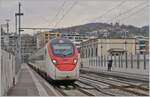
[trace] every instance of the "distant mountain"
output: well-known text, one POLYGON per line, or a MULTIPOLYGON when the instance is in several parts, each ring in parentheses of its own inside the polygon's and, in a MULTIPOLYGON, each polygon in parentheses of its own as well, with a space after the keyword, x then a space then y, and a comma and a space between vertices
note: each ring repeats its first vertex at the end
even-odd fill
POLYGON ((148 26, 143 26, 142 29, 144 32, 148 32, 149 30, 149 26, 147 25, 148 26))
POLYGON ((110 24, 104 23, 89 23, 87 24, 81 25, 69 27, 60 29, 56 29, 57 31, 61 31, 62 33, 65 32, 80 32, 78 33, 82 32, 86 31, 84 32, 96 30, 102 28, 104 28, 110 26, 110 24))
POLYGON ((148 26, 144 26, 141 28, 141 32, 143 32, 143 35, 148 37, 149 35, 149 26, 147 25, 148 26))
POLYGON ((53 31, 58 31, 62 33, 72 33, 76 32, 80 34, 91 35, 91 34, 101 37, 104 33, 108 32, 109 33, 109 37, 123 37, 126 31, 126 35, 129 37, 133 37, 137 35, 139 35, 148 36, 149 34, 149 26, 144 26, 140 28, 138 27, 136 27, 132 25, 119 25, 119 23, 112 24, 111 22, 111 24, 103 23, 90 23, 86 24, 80 25, 64 28, 60 29, 56 29, 53 31))

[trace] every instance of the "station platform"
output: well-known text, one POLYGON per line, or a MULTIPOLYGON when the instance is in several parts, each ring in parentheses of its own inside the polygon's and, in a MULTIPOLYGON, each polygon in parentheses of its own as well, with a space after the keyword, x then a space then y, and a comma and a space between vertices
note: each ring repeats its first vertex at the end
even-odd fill
POLYGON ((59 96, 59 92, 58 94, 57 91, 55 91, 53 87, 40 76, 34 71, 26 64, 22 64, 21 71, 19 75, 18 80, 15 86, 14 86, 10 89, 9 90, 7 94, 7 96, 59 96))
POLYGON ((139 81, 149 82, 149 75, 138 74, 132 73, 123 72, 113 71, 102 70, 94 68, 81 68, 80 71, 83 72, 89 72, 99 74, 108 75, 116 77, 120 77, 129 79, 133 79, 139 81))

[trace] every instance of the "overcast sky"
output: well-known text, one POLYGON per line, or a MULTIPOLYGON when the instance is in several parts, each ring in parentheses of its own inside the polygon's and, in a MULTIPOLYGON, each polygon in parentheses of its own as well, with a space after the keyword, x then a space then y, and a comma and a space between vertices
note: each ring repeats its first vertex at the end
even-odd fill
POLYGON ((108 23, 113 22, 120 22, 120 24, 127 24, 134 25, 140 27, 146 25, 148 25, 149 21, 148 19, 149 17, 148 5, 149 0, 0 0, 0 24, 5 23, 5 19, 10 19, 10 30, 14 32, 15 17, 15 13, 18 12, 18 2, 20 1, 22 5, 22 13, 23 11, 24 15, 22 18, 22 27, 43 27, 56 28, 65 27, 83 24, 93 22, 104 22, 108 23), (60 12, 56 18, 56 12, 57 14, 59 10, 60 12))

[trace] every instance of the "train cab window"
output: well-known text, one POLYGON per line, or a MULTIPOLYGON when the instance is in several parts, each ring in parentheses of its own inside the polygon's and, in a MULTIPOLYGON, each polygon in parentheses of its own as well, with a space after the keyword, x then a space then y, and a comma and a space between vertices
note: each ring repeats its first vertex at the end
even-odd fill
POLYGON ((54 55, 63 56, 68 56, 73 54, 73 45, 72 44, 68 44, 63 43, 59 44, 53 44, 52 46, 54 55))

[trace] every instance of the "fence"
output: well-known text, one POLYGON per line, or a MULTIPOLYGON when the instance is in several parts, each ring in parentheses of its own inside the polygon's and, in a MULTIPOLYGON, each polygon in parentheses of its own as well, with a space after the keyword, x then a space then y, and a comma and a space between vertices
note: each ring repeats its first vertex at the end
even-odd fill
POLYGON ((149 55, 142 55, 138 54, 136 55, 129 54, 127 55, 123 55, 105 56, 107 55, 94 57, 86 58, 81 58, 81 68, 93 68, 101 70, 107 70, 108 68, 108 61, 111 56, 113 61, 112 64, 112 71, 126 72, 129 73, 143 74, 148 75, 149 71, 149 55))

